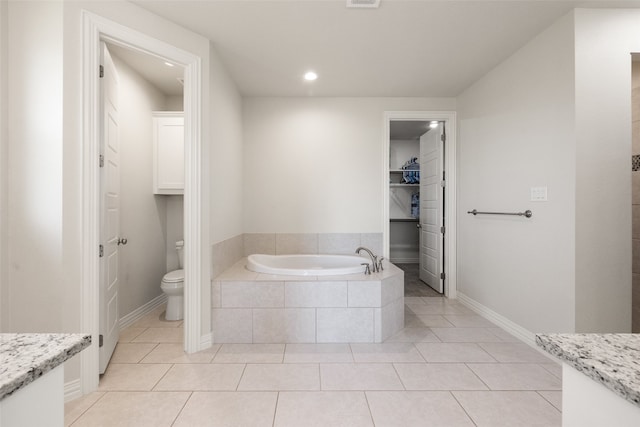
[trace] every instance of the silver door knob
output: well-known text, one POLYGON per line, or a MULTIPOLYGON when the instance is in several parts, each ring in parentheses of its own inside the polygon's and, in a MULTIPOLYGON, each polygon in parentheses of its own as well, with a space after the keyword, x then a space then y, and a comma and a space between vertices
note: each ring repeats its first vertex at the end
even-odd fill
POLYGON ((118 238, 117 243, 117 245, 126 245, 128 241, 126 238, 118 238))
POLYGON ((416 226, 418 229, 422 228, 422 225, 419 223, 417 223, 416 226))

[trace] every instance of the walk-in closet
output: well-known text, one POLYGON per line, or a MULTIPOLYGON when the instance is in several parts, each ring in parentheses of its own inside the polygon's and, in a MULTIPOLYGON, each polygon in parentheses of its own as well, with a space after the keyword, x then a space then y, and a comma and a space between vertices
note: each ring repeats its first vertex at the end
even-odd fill
POLYGON ((398 264, 418 264, 420 279, 439 293, 443 293, 443 283, 445 279, 442 267, 443 258, 442 253, 445 231, 443 226, 444 208, 444 191, 445 181, 443 164, 445 135, 444 122, 411 120, 391 120, 389 131, 389 253, 391 262, 398 264))

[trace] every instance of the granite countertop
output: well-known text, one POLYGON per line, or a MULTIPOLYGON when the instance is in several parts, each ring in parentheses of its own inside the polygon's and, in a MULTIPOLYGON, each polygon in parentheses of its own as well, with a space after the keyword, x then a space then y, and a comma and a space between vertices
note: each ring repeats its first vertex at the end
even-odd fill
POLYGON ((537 334, 536 339, 537 344, 545 350, 594 380, 602 384, 631 403, 640 406, 640 334, 537 334))
POLYGON ((0 335, 0 401, 58 366, 90 345, 91 341, 91 336, 87 334, 24 333, 6 333, 0 335))

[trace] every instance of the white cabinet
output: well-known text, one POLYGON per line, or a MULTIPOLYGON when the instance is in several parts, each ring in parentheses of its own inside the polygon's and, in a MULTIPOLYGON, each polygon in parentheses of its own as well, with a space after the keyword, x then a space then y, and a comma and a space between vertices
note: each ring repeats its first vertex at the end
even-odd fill
POLYGON ((184 117, 182 112, 153 112, 153 126, 153 194, 174 195, 184 193, 184 117))

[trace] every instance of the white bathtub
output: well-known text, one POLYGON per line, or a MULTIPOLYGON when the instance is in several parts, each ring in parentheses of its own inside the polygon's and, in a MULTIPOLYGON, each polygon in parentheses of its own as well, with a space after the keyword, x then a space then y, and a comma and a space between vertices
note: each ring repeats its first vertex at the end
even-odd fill
POLYGON ((254 254, 248 257, 247 264, 247 268, 252 271, 260 273, 282 275, 313 276, 325 276, 364 273, 365 268, 361 263, 371 263, 366 259, 360 256, 338 255, 276 255, 254 254))

